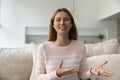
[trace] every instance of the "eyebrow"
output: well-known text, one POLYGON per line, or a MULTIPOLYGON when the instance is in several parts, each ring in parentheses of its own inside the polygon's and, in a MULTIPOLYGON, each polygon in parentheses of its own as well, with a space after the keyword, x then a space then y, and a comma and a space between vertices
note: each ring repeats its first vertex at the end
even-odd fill
MULTIPOLYGON (((70 19, 70 17, 63 17, 63 19, 70 19)), ((60 18, 62 17, 56 17, 56 19, 60 18)))

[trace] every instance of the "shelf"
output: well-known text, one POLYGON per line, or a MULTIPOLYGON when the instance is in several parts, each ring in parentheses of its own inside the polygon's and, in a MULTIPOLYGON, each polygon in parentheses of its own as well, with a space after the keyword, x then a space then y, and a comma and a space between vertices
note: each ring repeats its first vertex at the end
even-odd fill
MULTIPOLYGON (((48 28, 46 27, 25 27, 25 42, 26 44, 30 44, 31 42, 40 43, 46 40, 47 40, 48 36, 48 28)), ((103 28, 78 28, 78 40, 79 40, 86 43, 92 43, 99 42, 100 41, 97 36, 99 35, 97 34, 101 34, 105 35, 105 29, 103 28)))
POLYGON ((101 34, 105 35, 105 29, 103 28, 78 28, 78 35, 81 36, 99 36, 97 35, 101 34))
POLYGON ((91 44, 95 43, 100 42, 100 38, 99 40, 97 36, 78 36, 78 40, 84 43, 93 43, 91 44))
POLYGON ((46 35, 26 35, 26 38, 25 43, 29 44, 30 43, 32 42, 36 43, 40 43, 46 40, 47 40, 48 36, 46 35))
POLYGON ((47 40, 48 36, 48 28, 46 27, 25 27, 25 43, 28 44, 32 42, 36 43, 40 43, 46 40, 47 40))
POLYGON ((46 27, 25 27, 26 36, 27 35, 48 35, 48 28, 46 27))

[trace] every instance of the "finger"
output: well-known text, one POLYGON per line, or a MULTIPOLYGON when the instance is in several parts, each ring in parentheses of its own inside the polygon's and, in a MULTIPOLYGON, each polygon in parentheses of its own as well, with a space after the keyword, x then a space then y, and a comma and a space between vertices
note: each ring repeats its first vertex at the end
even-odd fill
POLYGON ((62 68, 63 63, 63 59, 62 61, 61 59, 57 67, 58 68, 62 68))
POLYGON ((111 72, 106 71, 102 71, 101 73, 100 71, 100 75, 107 76, 108 77, 113 75, 113 73, 111 72))
POLYGON ((108 73, 104 73, 101 75, 109 77, 113 75, 108 73))
POLYGON ((113 74, 113 73, 108 71, 104 71, 104 72, 109 74, 113 74))
POLYGON ((112 72, 104 71, 105 75, 109 77, 113 75, 113 73, 112 72))
POLYGON ((103 67, 104 65, 108 63, 108 61, 104 61, 104 62, 98 65, 98 67, 103 67))

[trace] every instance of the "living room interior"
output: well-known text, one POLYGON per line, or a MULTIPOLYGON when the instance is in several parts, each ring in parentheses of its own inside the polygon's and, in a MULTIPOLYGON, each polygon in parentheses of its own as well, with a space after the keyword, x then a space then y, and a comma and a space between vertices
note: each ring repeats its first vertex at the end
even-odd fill
POLYGON ((65 8, 69 9, 73 16, 78 30, 78 38, 81 42, 85 43, 87 58, 87 63, 89 67, 91 67, 105 60, 109 61, 108 65, 106 65, 105 69, 109 70, 114 72, 116 74, 114 76, 109 78, 107 77, 103 77, 101 76, 93 80, 120 80, 120 75, 119 77, 120 71, 120 63, 119 65, 120 57, 120 45, 119 47, 120 39, 120 0, 0 0, 0 80, 35 80, 34 78, 35 60, 38 47, 38 43, 39 44, 44 41, 47 40, 48 34, 49 22, 51 17, 53 13, 56 9, 65 7, 65 8))
POLYGON ((70 10, 74 17, 78 30, 78 39, 81 41, 85 43, 94 43, 102 41, 98 38, 99 34, 104 36, 103 41, 115 38, 119 39, 119 34, 120 36, 119 29, 120 31, 119 27, 120 19, 119 21, 120 15, 120 9, 119 0, 94 0, 89 1, 87 0, 58 0, 60 1, 53 0, 51 1, 43 0, 1 0, 0 15, 1 13, 0 19, 1 17, 0 24, 1 22, 0 33, 0 47, 16 47, 25 46, 32 42, 40 43, 47 39, 49 23, 51 17, 53 13, 57 8, 61 8, 64 7, 70 10))

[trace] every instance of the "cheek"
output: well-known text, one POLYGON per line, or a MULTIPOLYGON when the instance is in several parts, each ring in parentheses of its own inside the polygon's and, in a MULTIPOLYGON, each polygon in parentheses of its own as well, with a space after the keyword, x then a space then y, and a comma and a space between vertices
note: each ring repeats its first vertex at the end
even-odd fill
POLYGON ((72 23, 69 28, 70 30, 72 27, 72 23))
POLYGON ((55 25, 54 23, 53 27, 55 30, 56 32, 58 29, 56 23, 55 25))
POLYGON ((56 30, 57 29, 59 25, 58 23, 54 23, 53 26, 56 30))
POLYGON ((56 29, 56 24, 53 24, 53 28, 56 29))
POLYGON ((53 25, 54 28, 58 25, 54 22, 53 25))
POLYGON ((72 23, 70 22, 66 24, 71 28, 72 27, 72 23))
POLYGON ((70 31, 72 27, 72 25, 70 25, 68 31, 70 31))
POLYGON ((56 25, 54 21, 53 26, 54 30, 56 25))

